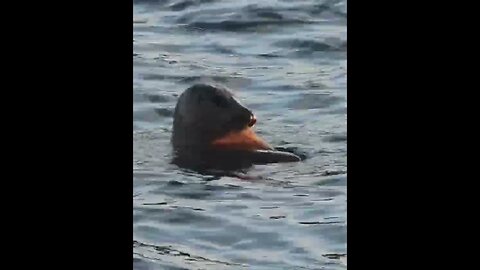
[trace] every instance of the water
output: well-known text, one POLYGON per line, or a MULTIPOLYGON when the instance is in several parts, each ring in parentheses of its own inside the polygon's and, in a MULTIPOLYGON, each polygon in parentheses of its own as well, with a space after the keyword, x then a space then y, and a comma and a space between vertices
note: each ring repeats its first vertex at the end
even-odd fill
POLYGON ((174 1, 134 0, 134 93, 134 150, 133 239, 134 269, 346 269, 346 185, 347 181, 346 146, 346 1, 235 1, 194 0, 174 1), (294 148, 306 155, 307 159, 299 163, 265 165, 252 167, 243 178, 202 175, 180 169, 169 163, 171 156, 170 140, 173 110, 180 92, 199 81, 213 81, 231 88, 244 105, 252 109, 257 117, 256 132, 274 146, 294 148))

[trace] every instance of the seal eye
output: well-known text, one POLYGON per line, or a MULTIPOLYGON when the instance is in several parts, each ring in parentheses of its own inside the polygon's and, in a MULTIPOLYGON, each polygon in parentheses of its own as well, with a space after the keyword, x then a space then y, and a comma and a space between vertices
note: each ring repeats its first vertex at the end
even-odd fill
POLYGON ((223 97, 218 95, 215 95, 212 100, 215 105, 222 108, 227 108, 228 106, 228 104, 227 100, 223 97))
POLYGON ((256 121, 256 117, 252 114, 251 113, 250 118, 248 125, 249 127, 253 127, 255 125, 256 121))

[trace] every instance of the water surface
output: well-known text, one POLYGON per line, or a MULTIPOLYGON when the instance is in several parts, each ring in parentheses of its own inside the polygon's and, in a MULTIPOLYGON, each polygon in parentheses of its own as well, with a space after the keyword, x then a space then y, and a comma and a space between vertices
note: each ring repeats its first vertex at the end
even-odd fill
POLYGON ((346 1, 236 1, 194 0, 174 1, 134 0, 134 74, 133 102, 134 154, 133 234, 134 269, 346 269, 346 185, 347 181, 346 146, 346 76, 347 68, 346 45, 346 1), (170 140, 173 110, 178 96, 193 83, 207 81, 219 83, 231 88, 244 105, 252 109, 257 117, 256 131, 273 146, 293 148, 305 154, 307 159, 299 163, 261 165, 252 167, 243 178, 202 175, 180 169, 170 163, 171 153, 170 140))

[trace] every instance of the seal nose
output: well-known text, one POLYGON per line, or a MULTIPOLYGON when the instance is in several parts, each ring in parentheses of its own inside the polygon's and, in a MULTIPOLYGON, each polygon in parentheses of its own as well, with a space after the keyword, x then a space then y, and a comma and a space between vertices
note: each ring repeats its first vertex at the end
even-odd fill
POLYGON ((248 124, 249 127, 253 127, 255 124, 257 120, 256 119, 255 115, 251 114, 250 116, 250 120, 248 124))

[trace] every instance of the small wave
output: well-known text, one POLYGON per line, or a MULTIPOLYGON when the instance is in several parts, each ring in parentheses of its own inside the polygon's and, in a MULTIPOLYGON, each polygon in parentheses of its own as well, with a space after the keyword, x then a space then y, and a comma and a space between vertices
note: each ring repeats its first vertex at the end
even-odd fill
POLYGON ((212 3, 217 1, 215 0, 187 0, 183 1, 178 1, 168 6, 169 9, 173 11, 182 11, 188 8, 202 5, 203 4, 212 3))
POLYGON ((168 7, 170 8, 170 9, 174 11, 179 11, 183 10, 187 8, 195 5, 197 1, 188 0, 186 1, 181 1, 174 3, 168 7))
POLYGON ((165 103, 174 101, 174 100, 173 96, 169 95, 161 94, 144 94, 144 95, 150 102, 155 103, 165 103))
MULTIPOLYGON (((315 6, 317 5, 306 5, 291 7, 267 6, 260 7, 255 4, 242 7, 234 7, 236 6, 197 10, 185 13, 176 19, 177 24, 184 27, 188 30, 213 31, 242 32, 256 31, 265 28, 269 30, 273 27, 277 28, 279 27, 294 26, 306 24, 318 24, 318 14, 330 9, 329 5, 315 6)), ((334 22, 338 16, 331 10, 332 18, 325 18, 321 20, 334 22)))
POLYGON ((154 5, 158 6, 158 8, 165 10, 177 11, 181 11, 186 9, 190 7, 199 6, 203 4, 214 3, 212 2, 216 2, 219 0, 180 0, 176 1, 166 0, 133 0, 134 5, 135 4, 143 4, 154 5))
POLYGON ((190 30, 199 30, 206 31, 204 30, 215 31, 240 32, 255 30, 262 27, 268 27, 277 26, 275 27, 303 24, 309 24, 314 23, 309 21, 297 19, 292 19, 290 20, 253 20, 245 21, 227 20, 219 22, 203 22, 201 21, 197 22, 193 22, 186 25, 186 28, 190 30))
POLYGON ((256 16, 260 18, 262 18, 280 20, 284 19, 285 15, 284 17, 279 11, 281 11, 280 9, 271 7, 259 7, 256 5, 249 5, 244 8, 244 12, 248 13, 252 16, 256 16))
POLYGON ((289 103, 289 108, 298 110, 311 109, 318 109, 327 108, 338 103, 344 99, 341 97, 323 94, 303 94, 300 98, 289 103))
POLYGON ((145 80, 151 80, 155 81, 156 80, 160 81, 167 80, 171 80, 183 84, 188 84, 188 85, 196 83, 219 83, 231 88, 245 87, 251 83, 250 79, 242 77, 224 76, 193 76, 171 75, 153 74, 149 73, 144 75, 143 78, 145 80))
POLYGON ((301 221, 303 222, 298 222, 299 224, 306 225, 327 225, 338 224, 342 224, 342 222, 332 221, 326 221, 322 222, 318 221, 301 221))
POLYGON ((292 39, 284 40, 274 43, 274 45, 279 47, 286 48, 296 49, 302 52, 311 52, 320 51, 333 52, 337 51, 341 52, 346 51, 347 47, 347 41, 335 40, 320 41, 312 40, 292 39))
POLYGON ((166 117, 173 117, 174 111, 173 113, 173 109, 167 108, 155 108, 154 110, 159 116, 166 117))
POLYGON ((281 55, 274 53, 262 53, 264 54, 260 54, 256 55, 259 57, 268 58, 276 58, 281 57, 281 55))
POLYGON ((342 253, 331 253, 329 254, 325 254, 321 255, 329 259, 339 259, 346 256, 346 254, 342 253))
MULTIPOLYGON (((134 240, 133 241, 133 246, 134 250, 134 254, 142 255, 143 251, 149 251, 160 255, 175 256, 179 256, 189 258, 189 261, 199 261, 212 263, 221 265, 234 266, 234 265, 239 266, 243 266, 240 264, 232 263, 223 261, 206 258, 201 256, 197 256, 190 253, 179 250, 171 246, 162 246, 144 243, 134 240)), ((155 259, 154 257, 150 259, 155 259)))
POLYGON ((347 140, 347 135, 345 134, 337 134, 329 136, 323 139, 325 140, 323 141, 335 143, 336 142, 346 142, 347 140))

